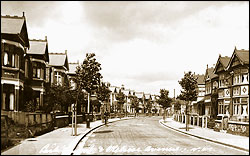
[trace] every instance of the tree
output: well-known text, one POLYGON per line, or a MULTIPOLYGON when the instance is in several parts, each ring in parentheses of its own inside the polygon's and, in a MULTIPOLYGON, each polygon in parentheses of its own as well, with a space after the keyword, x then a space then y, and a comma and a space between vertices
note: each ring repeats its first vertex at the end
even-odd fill
POLYGON ((150 98, 147 102, 146 100, 146 109, 148 113, 151 113, 152 105, 153 103, 151 99, 150 98))
POLYGON ((72 96, 70 96, 70 87, 67 85, 58 85, 52 84, 51 87, 47 88, 45 97, 44 101, 44 105, 42 109, 47 113, 52 112, 50 111, 57 112, 68 112, 68 108, 71 104, 73 98, 74 100, 74 97, 72 96))
POLYGON ((98 88, 97 92, 97 96, 98 100, 102 101, 103 102, 107 102, 109 99, 111 91, 108 87, 104 82, 101 82, 100 86, 98 88))
POLYGON ((101 64, 96 61, 94 53, 88 53, 87 52, 86 57, 81 65, 77 67, 76 72, 76 76, 77 88, 80 89, 84 89, 89 93, 91 93, 93 91, 97 90, 100 84, 100 79, 101 81, 102 76, 100 72, 101 68, 101 64))
POLYGON ((122 111, 123 105, 125 102, 125 94, 120 90, 118 94, 116 94, 116 97, 118 105, 118 111, 119 109, 121 113, 122 111))
POLYGON ((158 99, 157 98, 157 103, 163 107, 164 111, 164 119, 165 121, 166 112, 166 108, 170 107, 171 105, 172 100, 169 96, 168 98, 169 94, 169 91, 164 89, 160 89, 160 95, 158 99))
POLYGON ((137 97, 133 95, 130 95, 131 103, 131 107, 135 109, 135 112, 138 112, 139 108, 139 101, 137 97))
POLYGON ((157 103, 158 103, 165 109, 171 106, 172 99, 169 97, 168 98, 169 94, 169 91, 164 89, 160 89, 160 95, 158 99, 157 98, 157 103))
MULTIPOLYGON (((188 119, 189 119, 189 111, 188 113, 189 108, 188 108, 190 104, 191 101, 196 101, 197 99, 197 93, 196 89, 197 85, 197 79, 194 74, 193 75, 191 71, 187 72, 189 73, 185 73, 183 78, 179 81, 178 81, 181 86, 183 90, 181 90, 181 94, 179 95, 179 99, 184 100, 188 102, 186 105, 186 111, 187 119, 188 119)), ((188 120, 186 121, 186 131, 188 131, 188 120)))
MULTIPOLYGON (((81 65, 76 68, 76 77, 77 89, 78 93, 83 90, 83 89, 87 91, 88 95, 88 97, 92 95, 91 94, 97 90, 100 85, 100 82, 102 78, 102 76, 100 72, 101 68, 101 64, 100 63, 96 61, 95 54, 96 53, 86 53, 86 57, 81 65)), ((90 102, 88 99, 88 104, 87 111, 89 114, 90 102)), ((87 126, 89 129, 89 118, 87 118, 87 126)), ((78 95, 77 98, 78 100, 78 95)))

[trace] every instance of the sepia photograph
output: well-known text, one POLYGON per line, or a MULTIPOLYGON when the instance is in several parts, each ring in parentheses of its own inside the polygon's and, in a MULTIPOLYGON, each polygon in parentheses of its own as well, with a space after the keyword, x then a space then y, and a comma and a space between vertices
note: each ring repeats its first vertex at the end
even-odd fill
POLYGON ((249 1, 1 1, 1 155, 249 155, 249 1))

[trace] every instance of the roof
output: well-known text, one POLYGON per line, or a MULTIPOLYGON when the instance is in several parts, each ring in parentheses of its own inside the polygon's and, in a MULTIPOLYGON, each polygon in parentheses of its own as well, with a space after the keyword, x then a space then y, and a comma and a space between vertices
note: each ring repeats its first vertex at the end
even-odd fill
POLYGON ((143 94, 145 95, 145 99, 150 99, 150 96, 152 95, 148 94, 143 94))
POLYGON ((25 19, 24 17, 12 16, 6 15, 8 16, 1 16, 1 33, 12 34, 17 34, 21 32, 25 19))
POLYGON ((225 68, 226 68, 230 60, 230 57, 226 56, 224 57, 220 57, 220 61, 221 63, 224 67, 225 68))
POLYGON ((49 62, 48 49, 48 47, 47 40, 38 40, 32 39, 34 40, 29 40, 30 44, 30 47, 28 51, 27 49, 27 54, 43 55, 46 55, 44 56, 48 59, 45 60, 49 62))
POLYGON ((69 63, 69 69, 68 74, 76 74, 76 67, 80 64, 76 63, 69 63))
POLYGON ((237 48, 235 47, 234 51, 230 60, 227 67, 228 70, 231 65, 235 57, 237 57, 239 60, 242 66, 243 65, 249 65, 249 50, 245 50, 243 49, 239 50, 235 49, 237 48))
POLYGON ((16 40, 22 44, 24 46, 29 48, 30 45, 29 44, 27 28, 26 23, 25 16, 23 15, 22 17, 6 15, 7 16, 2 16, 1 14, 1 36, 4 35, 13 35, 17 37, 13 38, 15 37, 10 37, 10 39, 16 40))
POLYGON ((223 64, 222 65, 224 69, 225 70, 229 63, 230 59, 231 58, 227 56, 223 57, 222 57, 220 54, 215 67, 214 70, 215 74, 217 71, 217 67, 218 69, 219 64, 223 64))
POLYGON ((236 56, 241 60, 243 64, 249 64, 249 50, 245 50, 244 49, 240 50, 236 50, 235 53, 236 51, 236 56))
POLYGON ((51 66, 64 66, 68 69, 69 69, 67 57, 67 54, 63 53, 49 53, 49 61, 50 59, 49 64, 51 66))
POLYGON ((109 89, 114 93, 116 87, 114 86, 110 86, 109 89))
POLYGON ((137 98, 143 98, 143 94, 145 93, 141 92, 135 92, 135 96, 137 96, 137 98))
POLYGON ((121 91, 125 94, 125 96, 129 96, 130 91, 126 89, 121 91))
POLYGON ((204 77, 205 75, 204 74, 200 75, 199 74, 194 76, 197 78, 197 84, 205 84, 204 77))
POLYGON ((206 74, 204 75, 206 76, 205 78, 204 76, 205 80, 206 80, 207 76, 208 76, 210 80, 216 77, 218 77, 218 75, 216 74, 214 74, 214 69, 212 66, 211 68, 207 68, 206 70, 206 74))

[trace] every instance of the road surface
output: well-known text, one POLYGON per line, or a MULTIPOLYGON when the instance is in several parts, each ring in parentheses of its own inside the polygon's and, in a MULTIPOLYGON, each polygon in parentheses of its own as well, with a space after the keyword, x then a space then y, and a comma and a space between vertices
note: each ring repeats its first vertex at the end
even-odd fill
POLYGON ((162 155, 202 155, 231 155, 248 154, 248 152, 241 151, 237 149, 214 143, 183 134, 167 128, 159 124, 160 117, 137 117, 137 118, 110 123, 106 126, 100 128, 86 136, 78 145, 74 153, 83 155, 87 154, 102 155, 146 155, 150 154, 155 155, 161 154, 162 155))

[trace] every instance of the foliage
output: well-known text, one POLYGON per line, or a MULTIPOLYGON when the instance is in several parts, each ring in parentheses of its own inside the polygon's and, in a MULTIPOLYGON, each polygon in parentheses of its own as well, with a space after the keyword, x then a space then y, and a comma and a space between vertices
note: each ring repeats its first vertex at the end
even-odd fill
POLYGON ((101 102, 105 102, 109 100, 110 95, 111 91, 108 87, 104 82, 101 82, 100 86, 98 88, 97 92, 97 96, 98 100, 103 101, 101 102))
POLYGON ((184 77, 180 80, 182 81, 178 81, 181 86, 183 90, 182 89, 180 96, 179 94, 179 99, 187 101, 196 101, 197 99, 197 93, 196 89, 197 85, 197 79, 194 74, 193 75, 191 71, 187 72, 189 73, 185 73, 184 77))
POLYGON ((149 112, 147 113, 151 113, 152 105, 153 104, 152 100, 148 99, 150 100, 146 101, 146 110, 149 112))
POLYGON ((130 95, 132 96, 130 96, 131 102, 131 106, 133 109, 134 107, 137 112, 139 108, 139 99, 135 96, 130 95))
POLYGON ((36 107, 34 104, 34 100, 35 96, 34 98, 34 93, 33 89, 29 86, 28 85, 24 85, 24 95, 29 95, 27 96, 23 96, 24 100, 24 111, 29 112, 34 112, 36 107))
POLYGON ((96 61, 94 53, 88 53, 87 52, 86 57, 81 65, 77 67, 76 72, 76 78, 77 86, 80 87, 80 91, 81 89, 85 89, 88 93, 92 93, 90 92, 93 91, 97 90, 99 85, 100 85, 100 81, 102 77, 102 76, 100 73, 101 68, 101 64, 96 61))
POLYGON ((169 94, 169 91, 164 89, 160 89, 160 95, 158 99, 157 98, 157 103, 158 103, 165 109, 171 106, 172 99, 169 97, 168 98, 169 94))
POLYGON ((174 109, 177 110, 181 110, 181 102, 178 98, 176 101, 175 99, 174 105, 174 109))
POLYGON ((57 111, 63 112, 67 112, 68 106, 71 106, 72 103, 75 103, 75 95, 73 95, 77 93, 73 93, 76 91, 72 91, 69 86, 65 85, 58 85, 52 84, 51 87, 47 88, 45 97, 44 102, 43 110, 46 112, 57 111))
POLYGON ((120 90, 118 94, 116 94, 116 97, 118 105, 118 110, 122 110, 123 106, 123 105, 125 102, 125 94, 120 90))

